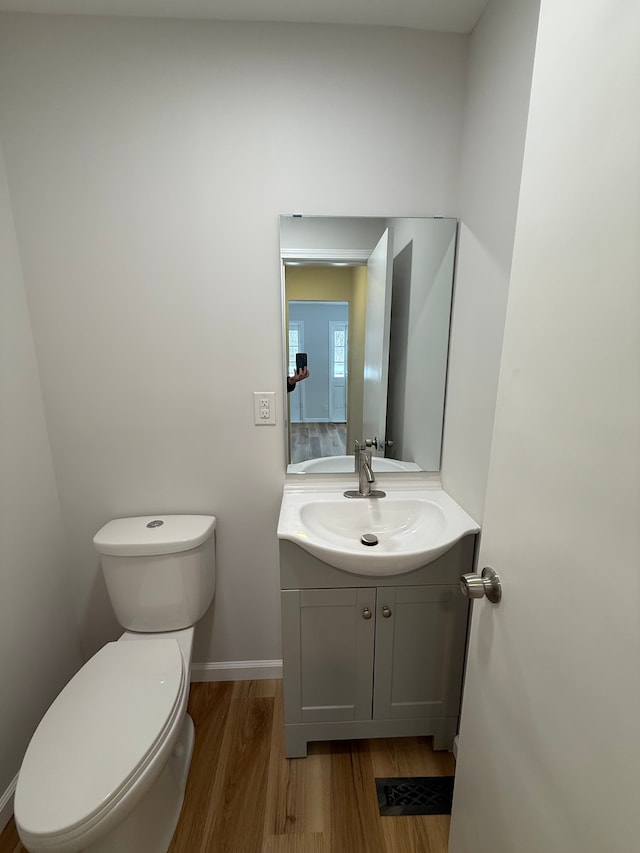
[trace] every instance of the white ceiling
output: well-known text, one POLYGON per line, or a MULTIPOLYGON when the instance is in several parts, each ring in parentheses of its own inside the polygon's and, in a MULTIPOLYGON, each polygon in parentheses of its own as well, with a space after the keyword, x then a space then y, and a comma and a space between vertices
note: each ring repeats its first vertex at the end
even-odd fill
POLYGON ((55 14, 119 15, 151 17, 214 19, 220 20, 342 24, 407 27, 418 29, 467 33, 472 30, 488 0, 0 0, 0 11, 10 11, 55 14))

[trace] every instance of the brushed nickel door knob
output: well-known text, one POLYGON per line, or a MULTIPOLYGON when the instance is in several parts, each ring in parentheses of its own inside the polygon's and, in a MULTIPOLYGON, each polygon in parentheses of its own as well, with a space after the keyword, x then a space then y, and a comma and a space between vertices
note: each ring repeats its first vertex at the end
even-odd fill
POLYGON ((501 585, 499 577, 495 571, 490 567, 485 567, 482 571, 482 575, 475 573, 471 573, 463 575, 460 580, 460 587, 462 592, 465 597, 477 599, 486 595, 487 599, 492 603, 496 603, 500 602, 502 595, 501 585))

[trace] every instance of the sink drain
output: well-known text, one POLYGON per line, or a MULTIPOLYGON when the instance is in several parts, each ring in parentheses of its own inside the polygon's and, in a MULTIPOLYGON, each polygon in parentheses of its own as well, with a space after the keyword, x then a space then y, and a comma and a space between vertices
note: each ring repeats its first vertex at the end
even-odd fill
POLYGON ((361 541, 362 544, 368 546, 374 546, 378 544, 378 537, 374 534, 373 533, 362 534, 361 541))

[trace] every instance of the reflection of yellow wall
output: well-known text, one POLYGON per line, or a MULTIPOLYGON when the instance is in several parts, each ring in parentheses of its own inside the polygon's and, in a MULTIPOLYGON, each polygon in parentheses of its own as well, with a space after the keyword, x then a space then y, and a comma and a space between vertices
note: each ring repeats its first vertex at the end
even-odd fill
POLYGON ((348 397, 347 452, 352 453, 355 439, 361 439, 364 356, 364 339, 366 284, 366 267, 296 266, 286 266, 285 271, 285 294, 286 310, 285 323, 288 330, 289 316, 289 301, 315 300, 320 301, 340 301, 349 303, 348 397))

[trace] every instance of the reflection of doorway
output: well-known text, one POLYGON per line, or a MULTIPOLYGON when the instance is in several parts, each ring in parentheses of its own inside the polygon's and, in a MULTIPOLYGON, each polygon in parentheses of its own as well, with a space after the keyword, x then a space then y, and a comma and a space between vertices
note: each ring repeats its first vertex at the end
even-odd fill
MULTIPOLYGON (((345 448, 353 448, 354 439, 362 440, 362 414, 363 370, 367 276, 367 266, 333 262, 319 264, 296 261, 284 264, 285 317, 288 329, 290 307, 292 302, 332 302, 348 304, 348 349, 345 362, 346 428, 345 448)), ((319 365, 309 352, 310 378, 301 384, 307 395, 318 377, 317 369, 319 365)), ((289 408, 287 412, 289 447, 288 461, 292 463, 293 427, 296 422, 292 422, 289 408)), ((305 326, 305 352, 311 350, 305 326)), ((287 395, 288 408, 292 398, 299 390, 287 395)), ((328 354, 325 368, 329 370, 328 354)), ((328 338, 328 327, 324 333, 328 338)), ((285 356, 288 363, 288 352, 285 356)))
POLYGON ((348 361, 349 303, 345 301, 313 300, 288 300, 289 329, 289 348, 288 357, 290 373, 295 369, 295 351, 307 351, 310 378, 298 384, 290 396, 290 462, 295 463, 316 458, 346 454, 346 440, 348 361), (297 400, 298 392, 304 392, 297 400))
POLYGON ((345 422, 347 418, 347 350, 349 315, 348 302, 311 300, 290 300, 288 304, 289 324, 289 365, 295 365, 295 350, 292 345, 294 339, 299 342, 304 334, 304 349, 307 353, 310 378, 298 385, 290 396, 290 422, 318 423, 345 422), (299 406, 294 396, 304 389, 303 405, 299 406))

